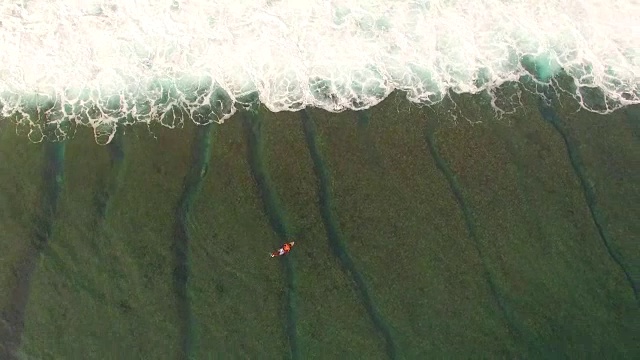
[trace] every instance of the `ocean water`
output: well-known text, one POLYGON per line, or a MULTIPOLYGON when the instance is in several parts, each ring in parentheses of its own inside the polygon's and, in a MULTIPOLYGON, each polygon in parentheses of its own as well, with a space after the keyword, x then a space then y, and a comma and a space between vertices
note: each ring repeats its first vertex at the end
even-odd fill
POLYGON ((542 83, 552 82, 551 77, 562 70, 573 79, 564 89, 584 108, 604 114, 639 102, 640 28, 635 20, 640 10, 636 1, 478 1, 321 1, 305 3, 297 1, 119 1, 6 1, 2 3, 0 104, 4 118, 18 118, 35 127, 34 139, 44 136, 42 127, 56 127, 64 138, 70 125, 90 125, 103 142, 111 140, 118 123, 160 123, 171 127, 182 112, 198 123, 224 122, 240 107, 259 102, 271 111, 296 111, 310 106, 330 111, 359 110, 374 106, 395 90, 402 90, 411 102, 430 105, 441 101, 451 93, 492 93, 506 82, 517 82, 532 75, 542 83), (44 119, 33 119, 35 108, 44 119))
POLYGON ((45 359, 393 358, 637 358, 640 353, 640 210, 640 26, 638 1, 195 1, 5 1, 0 2, 0 247, 0 358, 45 359), (273 259, 268 254, 289 239, 297 242, 289 256, 273 259))

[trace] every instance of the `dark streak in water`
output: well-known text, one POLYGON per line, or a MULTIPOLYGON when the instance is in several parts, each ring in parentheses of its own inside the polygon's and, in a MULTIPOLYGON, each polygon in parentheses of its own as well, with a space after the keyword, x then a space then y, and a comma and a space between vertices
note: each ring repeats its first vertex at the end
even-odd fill
POLYGON ((629 271, 620 253, 613 248, 610 237, 606 231, 597 205, 597 201, 594 189, 590 184, 579 154, 577 145, 570 136, 562 121, 551 107, 543 100, 539 100, 539 109, 542 116, 546 121, 550 123, 561 136, 565 144, 571 165, 581 185, 585 199, 593 221, 597 229, 599 235, 610 257, 621 269, 633 292, 636 302, 640 303, 639 290, 639 286, 631 276, 629 271))
MULTIPOLYGON (((277 195, 270 184, 270 180, 263 163, 262 158, 262 149, 261 120, 256 112, 248 111, 244 113, 244 122, 245 128, 248 138, 249 147, 248 158, 252 174, 256 182, 269 223, 282 242, 286 242, 291 237, 286 225, 284 212, 278 201, 277 195)), ((293 264, 289 257, 285 256, 282 260, 287 288, 287 333, 290 349, 290 357, 293 359, 299 359, 299 351, 297 341, 296 319, 295 296, 295 276, 293 264)))
POLYGON ((24 325, 24 317, 29 298, 31 278, 35 269, 40 254, 47 246, 52 233, 54 220, 56 215, 58 201, 63 185, 65 142, 48 143, 44 143, 45 168, 43 175, 44 184, 43 188, 44 192, 41 205, 41 214, 36 221, 34 238, 27 252, 21 262, 12 269, 17 283, 15 288, 10 290, 11 294, 10 303, 7 309, 2 310, 0 328, 0 359, 18 359, 17 352, 20 346, 24 325))
POLYGON ((195 140, 192 150, 192 156, 191 165, 183 183, 183 191, 176 210, 176 222, 174 230, 174 244, 173 248, 175 257, 174 280, 174 286, 177 299, 178 313, 180 321, 180 333, 181 337, 179 359, 195 359, 194 344, 194 321, 191 306, 191 299, 189 291, 190 261, 190 247, 189 218, 191 207, 201 188, 203 180, 207 173, 212 147, 212 141, 211 130, 213 125, 196 126, 195 140))
MULTIPOLYGON (((525 173, 523 159, 518 154, 516 142, 509 132, 505 132, 503 127, 498 127, 496 130, 500 133, 505 142, 506 149, 514 159, 513 162, 516 168, 516 191, 522 200, 523 209, 529 221, 522 225, 531 231, 543 235, 545 234, 545 228, 541 222, 539 215, 535 213, 532 207, 532 194, 526 188, 525 173)), ((527 336, 529 349, 535 351, 536 357, 543 358, 548 358, 558 354, 557 350, 551 348, 551 344, 540 338, 540 336, 529 329, 520 327, 527 336)))
POLYGON ((100 221, 104 221, 108 214, 110 206, 110 201, 119 187, 122 170, 125 157, 122 134, 118 132, 110 143, 106 145, 108 151, 111 159, 111 170, 107 182, 103 191, 96 196, 96 200, 99 216, 100 214, 100 221))
POLYGON ((488 266, 478 238, 473 212, 463 194, 462 188, 458 182, 455 175, 451 170, 445 159, 439 153, 434 135, 433 125, 430 120, 427 129, 426 140, 429 151, 436 164, 437 168, 442 172, 446 179, 463 215, 467 231, 474 244, 477 253, 481 261, 484 277, 490 290, 491 294, 498 306, 506 322, 510 332, 514 335, 520 337, 522 336, 522 331, 517 325, 506 302, 501 295, 499 288, 494 279, 488 266))
POLYGON ((314 166, 314 170, 319 181, 318 193, 318 197, 321 213, 330 247, 334 255, 338 258, 346 273, 350 275, 361 300, 371 320, 385 343, 386 352, 391 359, 397 359, 397 350, 389 328, 376 308, 362 276, 357 270, 351 258, 345 249, 338 223, 335 213, 332 210, 332 194, 330 186, 330 179, 328 171, 317 144, 317 136, 314 122, 310 117, 306 109, 301 112, 303 127, 307 144, 314 166))
MULTIPOLYGON (((100 247, 96 245, 96 241, 101 239, 101 231, 111 206, 111 200, 120 187, 121 179, 125 157, 122 134, 119 130, 110 143, 106 147, 111 159, 111 168, 109 174, 106 178, 106 183, 101 184, 99 192, 95 197, 96 206, 98 215, 95 228, 96 234, 92 236, 87 237, 85 241, 90 245, 93 250, 93 256, 100 257, 101 253, 100 247)), ((109 297, 107 293, 99 290, 82 274, 82 270, 75 271, 65 264, 65 260, 58 255, 57 251, 48 246, 43 253, 57 274, 65 277, 69 284, 78 290, 86 293, 94 300, 100 303, 106 307, 121 309, 119 305, 109 301, 109 297)), ((71 264, 75 263, 77 259, 69 249, 65 249, 66 254, 72 256, 71 264)), ((117 275, 123 278, 127 275, 121 273, 117 275)))
POLYGON ((99 188, 94 196, 94 200, 97 215, 94 228, 95 234, 87 240, 93 251, 93 256, 100 257, 102 252, 99 244, 105 241, 105 227, 107 231, 106 223, 112 204, 112 200, 121 186, 125 163, 125 156, 122 132, 122 127, 116 133, 111 142, 105 146, 110 156, 110 168, 108 173, 105 177, 101 178, 98 186, 99 188))

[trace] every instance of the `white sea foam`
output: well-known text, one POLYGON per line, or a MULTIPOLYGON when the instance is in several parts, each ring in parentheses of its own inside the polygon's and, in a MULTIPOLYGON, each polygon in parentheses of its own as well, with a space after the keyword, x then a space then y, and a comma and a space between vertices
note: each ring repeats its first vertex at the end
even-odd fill
POLYGON ((117 122, 161 122, 168 126, 187 112, 197 122, 223 121, 234 113, 238 104, 258 100, 272 111, 295 111, 310 105, 332 111, 367 108, 378 103, 396 89, 404 91, 410 101, 427 104, 439 101, 450 92, 471 93, 491 90, 508 81, 518 81, 528 74, 523 61, 535 64, 537 80, 544 82, 561 69, 574 79, 573 95, 587 109, 607 113, 618 107, 640 102, 640 4, 634 0, 479 0, 475 1, 377 0, 218 0, 147 1, 127 0, 95 1, 75 0, 3 0, 0 7, 0 104, 2 117, 63 129, 71 122, 89 125, 110 139, 117 122), (588 89, 597 89, 600 99, 585 98, 588 89))

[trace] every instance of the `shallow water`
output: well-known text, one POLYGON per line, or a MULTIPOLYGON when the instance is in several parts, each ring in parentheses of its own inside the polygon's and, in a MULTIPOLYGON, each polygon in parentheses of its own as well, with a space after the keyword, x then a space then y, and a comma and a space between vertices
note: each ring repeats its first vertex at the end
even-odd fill
POLYGON ((640 267, 639 224, 640 178, 639 107, 627 107, 605 116, 581 110, 562 99, 549 105, 527 94, 516 113, 498 118, 482 97, 461 95, 433 107, 416 107, 395 94, 370 110, 335 114, 312 108, 299 112, 241 111, 222 125, 195 126, 187 120, 183 128, 124 126, 108 146, 96 145, 92 131, 82 128, 64 142, 32 144, 6 120, 0 131, 0 288, 2 358, 200 358, 467 358, 471 357, 548 358, 634 358, 640 354, 639 295, 640 267), (297 243, 285 258, 270 258, 268 254, 289 238, 297 243))

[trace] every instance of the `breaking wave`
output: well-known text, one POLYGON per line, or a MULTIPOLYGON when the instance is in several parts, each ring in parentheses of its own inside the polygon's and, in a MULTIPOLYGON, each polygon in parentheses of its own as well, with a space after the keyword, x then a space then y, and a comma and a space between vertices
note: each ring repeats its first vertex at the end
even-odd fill
POLYGON ((559 87, 553 77, 561 72, 573 80, 561 89, 569 93, 587 110, 606 113, 623 106, 640 103, 640 24, 637 20, 640 6, 636 1, 507 0, 457 1, 395 0, 270 0, 96 1, 70 0, 5 0, 0 3, 0 117, 29 126, 33 138, 52 131, 61 139, 76 125, 92 126, 100 142, 110 142, 118 124, 158 123, 171 127, 187 118, 201 124, 225 121, 240 107, 260 102, 271 111, 295 111, 311 106, 334 112, 372 107, 394 91, 401 90, 412 103, 435 104, 451 93, 492 93, 506 82, 532 81, 559 87))

